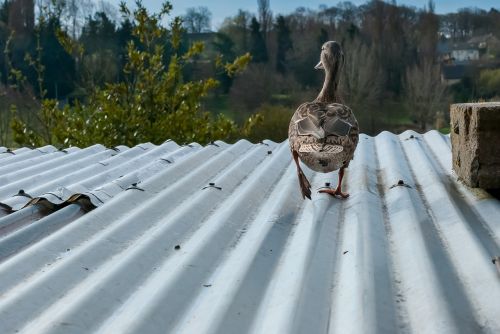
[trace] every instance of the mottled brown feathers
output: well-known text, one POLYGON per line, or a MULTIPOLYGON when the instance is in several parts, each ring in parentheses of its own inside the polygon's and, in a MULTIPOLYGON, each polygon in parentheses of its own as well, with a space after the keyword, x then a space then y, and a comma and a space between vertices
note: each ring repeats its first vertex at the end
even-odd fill
POLYGON ((298 152, 300 159, 310 168, 319 172, 330 172, 338 169, 343 166, 347 166, 353 157, 355 149, 358 143, 359 131, 358 123, 351 109, 344 105, 336 103, 312 102, 301 104, 291 119, 289 127, 289 142, 292 151, 298 152), (347 136, 328 135, 323 138, 319 139, 311 135, 299 135, 297 127, 297 123, 301 120, 308 117, 322 120, 322 127, 330 119, 336 117, 351 125, 349 133, 347 136), (338 152, 338 146, 343 150, 338 152), (307 149, 300 149, 306 145, 307 149), (310 149, 315 147, 315 150, 310 149))

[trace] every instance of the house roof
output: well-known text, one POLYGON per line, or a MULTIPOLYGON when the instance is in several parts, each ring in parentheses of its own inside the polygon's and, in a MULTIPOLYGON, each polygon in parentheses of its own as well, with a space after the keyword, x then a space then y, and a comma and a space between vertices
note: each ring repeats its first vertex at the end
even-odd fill
POLYGON ((475 36, 471 38, 466 42, 469 44, 477 44, 475 45, 482 43, 491 42, 495 43, 499 42, 498 38, 491 33, 487 33, 489 34, 479 35, 481 36, 475 36))
POLYGON ((304 170, 314 187, 311 201, 302 199, 287 142, 252 144, 244 139, 234 144, 219 142, 203 147, 197 144, 182 146, 170 141, 158 146, 150 144, 109 149, 99 145, 62 151, 49 147, 0 152, 0 333, 158 333, 305 333, 397 333, 402 332, 471 333, 500 331, 500 274, 491 260, 500 254, 500 202, 481 189, 470 189, 458 182, 451 169, 450 138, 433 130, 423 135, 409 131, 396 135, 385 131, 375 137, 361 135, 355 157, 346 173, 346 189, 352 195, 344 201, 315 191, 329 182, 336 184, 336 173, 324 174, 304 170))

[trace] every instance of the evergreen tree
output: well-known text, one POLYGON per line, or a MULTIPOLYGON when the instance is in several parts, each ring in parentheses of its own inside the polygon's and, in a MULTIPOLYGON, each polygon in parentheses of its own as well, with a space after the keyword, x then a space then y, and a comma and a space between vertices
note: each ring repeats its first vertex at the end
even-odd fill
POLYGON ((252 61, 256 63, 264 62, 268 62, 268 57, 266 45, 262 34, 260 29, 260 25, 256 18, 253 17, 250 25, 251 33, 250 31, 251 43, 251 50, 250 50, 252 57, 252 61))
POLYGON ((116 48, 117 40, 116 27, 113 21, 112 22, 104 12, 97 12, 94 16, 94 18, 89 18, 87 23, 82 29, 82 33, 80 37, 80 41, 83 45, 86 52, 90 54, 103 49, 112 49, 116 48))
POLYGON ((281 73, 284 74, 287 68, 287 64, 286 55, 289 50, 293 49, 293 45, 290 34, 290 30, 283 16, 279 15, 277 18, 276 26, 275 26, 277 34, 277 42, 276 65, 276 70, 281 73))
MULTIPOLYGON (((56 33, 61 30, 61 21, 56 17, 49 17, 48 21, 39 23, 40 39, 40 43, 43 47, 41 61, 44 66, 44 79, 43 84, 47 92, 47 98, 62 99, 73 91, 76 77, 75 61, 65 50, 57 39, 56 33)), ((38 92, 41 96, 43 92, 38 92)))

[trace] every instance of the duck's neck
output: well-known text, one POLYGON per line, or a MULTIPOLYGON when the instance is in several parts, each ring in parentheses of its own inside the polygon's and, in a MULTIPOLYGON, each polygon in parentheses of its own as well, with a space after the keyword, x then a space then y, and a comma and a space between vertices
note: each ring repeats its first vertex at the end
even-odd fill
POLYGON ((333 73, 329 71, 325 71, 325 80, 321 91, 315 100, 316 102, 333 103, 337 103, 341 102, 338 93, 338 73, 333 73))

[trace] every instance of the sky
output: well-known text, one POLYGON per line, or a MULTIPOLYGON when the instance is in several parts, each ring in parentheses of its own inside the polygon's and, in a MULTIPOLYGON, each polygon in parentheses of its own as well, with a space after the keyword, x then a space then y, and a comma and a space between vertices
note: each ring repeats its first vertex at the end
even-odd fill
MULTIPOLYGON (((185 14, 187 8, 194 7, 203 6, 208 8, 212 14, 212 23, 213 29, 217 29, 226 17, 233 16, 241 9, 246 10, 252 13, 257 13, 257 0, 235 0, 231 1, 225 0, 170 0, 173 6, 173 16, 181 16, 185 14)), ((476 7, 488 10, 493 7, 500 10, 500 0, 480 0, 476 1, 468 0, 434 0, 436 12, 439 14, 454 12, 461 8, 468 7, 476 7)), ((270 0, 270 8, 274 14, 287 14, 292 12, 299 7, 304 7, 316 10, 322 4, 329 6, 335 5, 340 1, 312 0, 270 0)), ((423 8, 428 4, 428 0, 396 0, 397 4, 412 6, 419 8, 423 8)), ((162 0, 143 0, 143 4, 151 11, 157 11, 161 6, 162 0)), ((350 0, 357 6, 367 2, 364 0, 350 0)), ((107 0, 112 3, 118 5, 121 0, 107 0)), ((125 1, 132 6, 136 2, 133 0, 125 1)))

